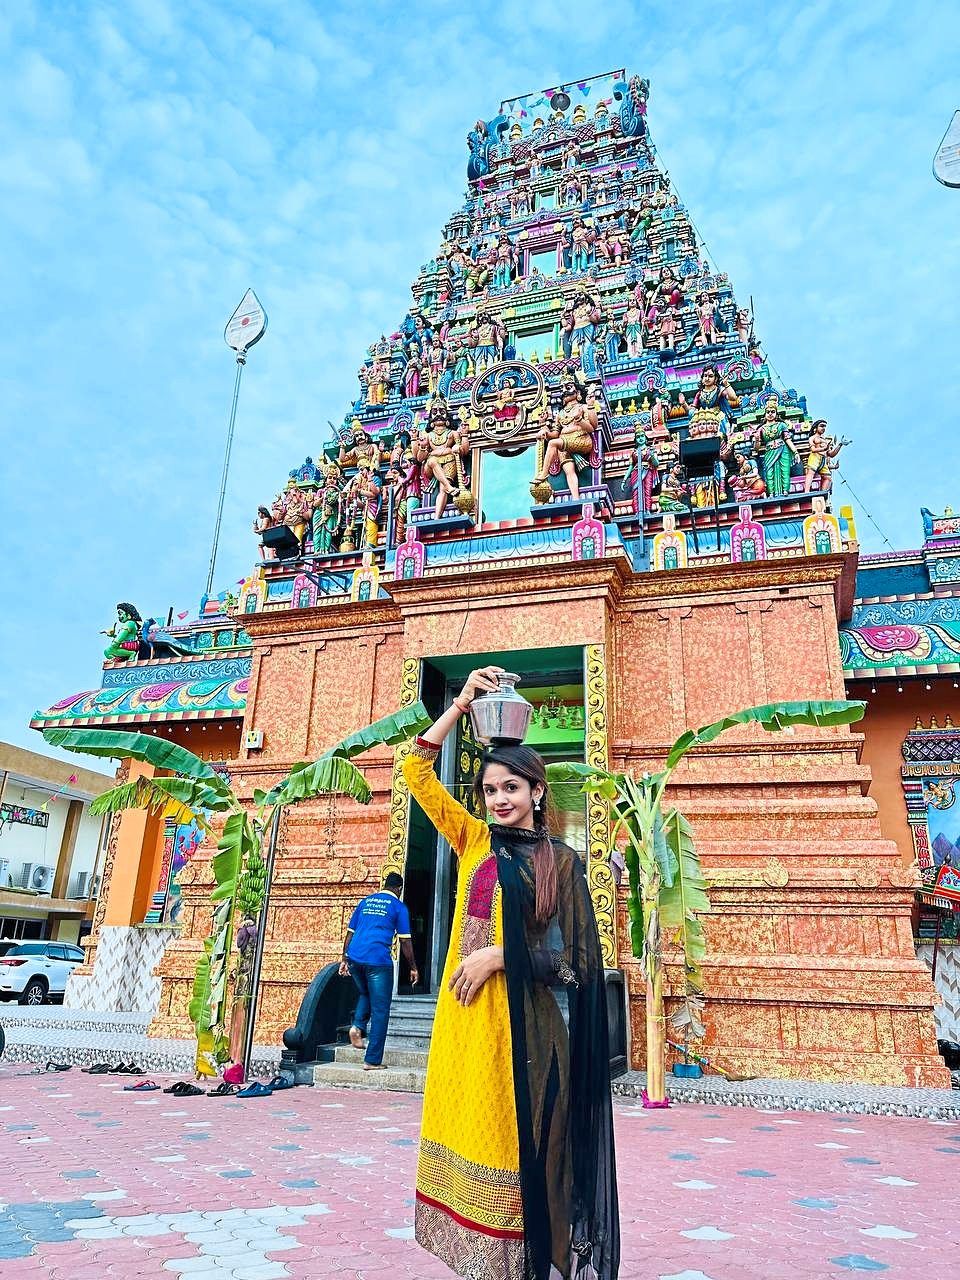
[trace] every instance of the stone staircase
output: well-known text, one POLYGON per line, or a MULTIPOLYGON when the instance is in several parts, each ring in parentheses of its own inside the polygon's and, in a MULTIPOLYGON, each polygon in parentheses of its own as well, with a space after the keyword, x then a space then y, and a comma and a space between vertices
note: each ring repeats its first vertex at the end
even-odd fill
POLYGON ((384 1057, 385 1071, 363 1071, 363 1051, 348 1045, 337 1045, 334 1061, 317 1065, 313 1073, 313 1084, 323 1087, 352 1087, 378 1091, 423 1092, 430 1039, 436 1007, 436 997, 416 996, 400 996, 393 1001, 384 1057))

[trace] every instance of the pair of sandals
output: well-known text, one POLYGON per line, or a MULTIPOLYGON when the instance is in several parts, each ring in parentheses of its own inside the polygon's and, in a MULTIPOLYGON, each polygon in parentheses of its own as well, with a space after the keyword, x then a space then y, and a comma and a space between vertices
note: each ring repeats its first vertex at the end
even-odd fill
POLYGON ((47 1072, 65 1072, 71 1070, 71 1066, 72 1065, 53 1061, 48 1061, 45 1065, 44 1070, 47 1072))
POLYGON ((106 1074, 116 1074, 143 1075, 143 1069, 134 1063, 126 1063, 120 1062, 113 1065, 101 1062, 82 1069, 84 1073, 93 1075, 106 1074))
POLYGON ((268 1084, 257 1081, 253 1081, 237 1093, 237 1098, 255 1098, 272 1096, 273 1093, 296 1087, 294 1082, 278 1074, 270 1080, 268 1084))
POLYGON ((178 1097, 199 1096, 205 1092, 194 1084, 184 1081, 179 1081, 174 1084, 164 1089, 164 1093, 178 1097))
POLYGON ((123 1091, 142 1093, 158 1091, 161 1087, 152 1080, 145 1079, 134 1084, 130 1084, 123 1086, 123 1091))

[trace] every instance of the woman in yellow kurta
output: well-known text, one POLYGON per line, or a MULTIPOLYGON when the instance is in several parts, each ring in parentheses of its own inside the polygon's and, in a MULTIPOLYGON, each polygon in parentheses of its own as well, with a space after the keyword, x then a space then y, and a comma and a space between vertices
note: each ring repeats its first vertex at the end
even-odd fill
POLYGON ((494 822, 489 827, 456 802, 437 779, 433 766, 439 747, 477 693, 496 689, 496 667, 472 672, 459 696, 404 759, 404 777, 413 795, 459 857, 457 900, 432 1037, 424 1099, 415 1217, 417 1241, 468 1280, 547 1280, 552 1275, 616 1280, 619 1249, 603 972, 595 921, 580 857, 545 832, 547 790, 543 760, 529 748, 505 745, 487 751, 475 787, 494 822), (566 993, 569 1035, 554 987, 566 993))

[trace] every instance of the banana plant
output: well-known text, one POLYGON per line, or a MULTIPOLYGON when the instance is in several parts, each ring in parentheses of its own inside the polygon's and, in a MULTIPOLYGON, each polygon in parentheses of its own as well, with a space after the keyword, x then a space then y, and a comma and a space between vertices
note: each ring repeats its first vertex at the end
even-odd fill
POLYGON ((663 946, 665 939, 683 953, 685 987, 670 1022, 685 1041, 703 1036, 705 935, 700 916, 709 910, 708 886, 687 820, 675 807, 664 807, 664 795, 675 770, 688 751, 712 741, 731 727, 753 723, 772 733, 797 725, 830 726, 853 723, 864 716, 864 701, 804 701, 778 703, 748 708, 680 736, 668 751, 663 771, 636 777, 574 762, 550 764, 546 770, 552 793, 560 809, 582 809, 584 793, 598 795, 608 804, 611 854, 621 841, 628 875, 628 910, 631 950, 642 966, 646 990, 647 1099, 651 1105, 666 1105, 665 1080, 666 1031, 665 1027, 663 946))
POLYGON ((395 746, 428 727, 432 720, 419 702, 383 718, 342 740, 314 761, 295 764, 286 777, 269 791, 254 790, 252 809, 243 803, 222 774, 185 748, 151 735, 102 729, 46 729, 43 736, 52 745, 91 755, 144 762, 172 776, 141 777, 108 790, 91 803, 92 814, 113 814, 130 809, 143 809, 183 822, 193 819, 205 834, 210 833, 212 815, 224 815, 212 865, 211 926, 197 963, 189 1011, 198 1039, 198 1069, 209 1075, 229 1054, 227 1007, 230 963, 237 920, 258 917, 267 890, 263 840, 288 806, 324 795, 345 795, 363 805, 371 800, 371 788, 352 758, 376 746, 395 746))

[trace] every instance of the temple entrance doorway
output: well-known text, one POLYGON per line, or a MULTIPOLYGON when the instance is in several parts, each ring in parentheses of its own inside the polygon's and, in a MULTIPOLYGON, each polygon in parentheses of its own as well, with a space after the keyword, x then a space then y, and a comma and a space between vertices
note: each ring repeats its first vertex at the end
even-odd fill
MULTIPOLYGON (((453 656, 423 660, 419 695, 431 715, 437 716, 459 690, 470 670, 493 663, 521 675, 519 690, 535 709, 526 742, 549 762, 585 759, 584 649, 572 647, 453 656)), ((418 804, 411 798, 406 856, 404 898, 410 913, 414 950, 420 965, 421 980, 415 995, 437 995, 449 943, 456 895, 457 860, 446 840, 438 836, 418 804)), ((445 743, 436 768, 443 783, 462 804, 482 818, 486 814, 473 798, 474 779, 479 771, 482 748, 474 739, 469 717, 464 717, 445 743)), ((559 835, 586 859, 587 839, 585 810, 559 815, 559 835)), ((398 990, 403 994, 415 994, 403 964, 398 990)))

